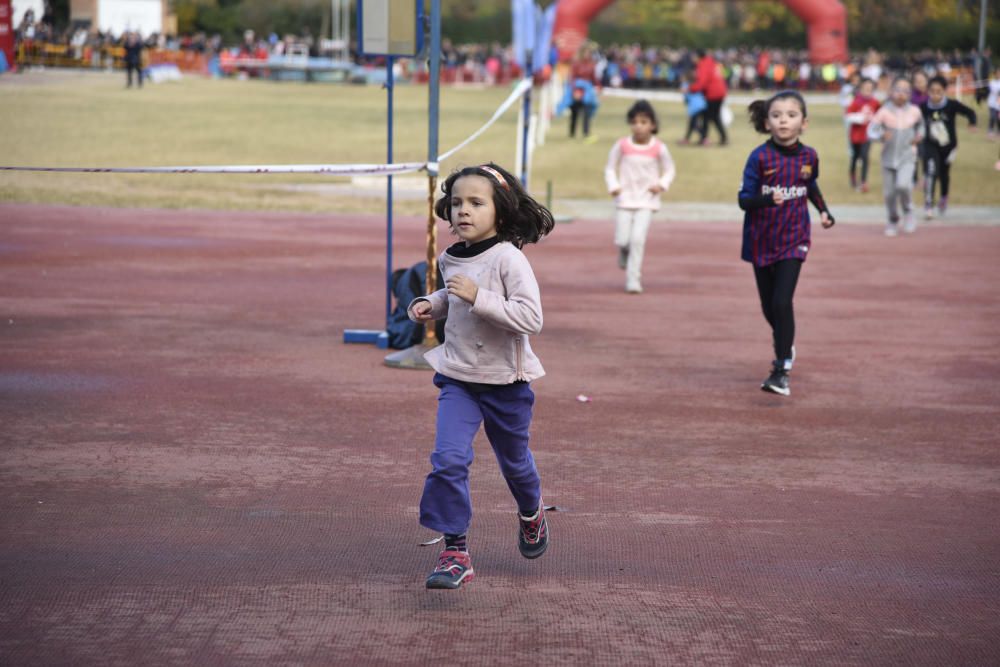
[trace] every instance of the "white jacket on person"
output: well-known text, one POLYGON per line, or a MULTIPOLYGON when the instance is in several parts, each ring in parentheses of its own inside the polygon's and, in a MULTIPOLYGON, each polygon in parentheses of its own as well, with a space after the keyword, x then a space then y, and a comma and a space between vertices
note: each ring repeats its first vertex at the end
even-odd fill
POLYGON ((477 383, 502 385, 519 381, 530 381, 544 376, 544 368, 529 346, 529 336, 541 332, 543 320, 539 288, 529 262, 523 253, 510 242, 502 242, 473 257, 458 257, 443 253, 439 256, 439 268, 445 280, 454 275, 464 275, 476 283, 478 290, 474 305, 442 289, 412 300, 407 312, 413 320, 412 306, 424 299, 431 303, 431 316, 435 321, 446 317, 445 342, 424 355, 434 370, 453 379, 477 383))
POLYGON ((891 132, 891 138, 883 142, 881 161, 883 167, 896 169, 905 164, 915 163, 917 158, 917 150, 915 142, 919 143, 924 138, 924 121, 918 106, 908 103, 901 107, 889 101, 875 113, 868 127, 868 138, 880 142, 887 131, 891 132))

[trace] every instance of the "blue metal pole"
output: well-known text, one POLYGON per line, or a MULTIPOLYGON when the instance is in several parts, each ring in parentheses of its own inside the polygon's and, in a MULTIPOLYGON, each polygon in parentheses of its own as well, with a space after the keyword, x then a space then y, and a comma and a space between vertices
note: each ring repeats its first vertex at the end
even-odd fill
MULTIPOLYGON (((430 34, 431 38, 429 63, 428 110, 428 183, 429 187, 428 198, 427 246, 426 251, 427 270, 426 275, 425 294, 433 293, 437 285, 437 276, 438 272, 436 251, 437 243, 437 230, 433 206, 439 168, 438 162, 440 69, 441 41, 441 0, 430 0, 430 34)), ((433 322, 425 323, 424 347, 432 347, 439 344, 436 335, 436 328, 433 322)), ((421 357, 421 364, 427 363, 421 357)))
MULTIPOLYGON (((525 93, 523 100, 523 122, 521 142, 522 150, 522 171, 520 178, 522 186, 526 189, 528 188, 529 158, 529 134, 532 90, 530 87, 525 93)), ((528 78, 532 78, 532 50, 528 48, 525 58, 525 73, 528 78)))
POLYGON ((431 0, 430 34, 431 38, 429 68, 429 87, 428 110, 429 119, 428 132, 428 161, 432 166, 431 176, 437 176, 439 103, 440 73, 441 29, 440 17, 441 13, 441 0, 431 0))
MULTIPOLYGON (((387 211, 386 234, 386 305, 385 310, 387 328, 392 308, 392 286, 391 281, 393 261, 393 177, 390 173, 387 177, 387 211)), ((386 63, 386 85, 388 98, 387 129, 388 133, 387 140, 387 164, 393 164, 393 93, 394 89, 393 72, 393 56, 387 56, 386 63)))

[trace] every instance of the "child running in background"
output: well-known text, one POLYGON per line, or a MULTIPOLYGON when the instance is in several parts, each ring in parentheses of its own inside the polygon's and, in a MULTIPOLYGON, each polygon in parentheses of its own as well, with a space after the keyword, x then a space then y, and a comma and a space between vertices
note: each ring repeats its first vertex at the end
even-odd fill
POLYGON ((645 100, 638 100, 626 113, 632 136, 620 138, 610 150, 605 172, 605 179, 609 193, 615 197, 616 211, 615 244, 618 248, 618 264, 626 273, 625 292, 633 294, 642 293, 641 272, 645 244, 652 215, 660 206, 660 194, 668 190, 675 176, 674 163, 664 143, 654 136, 658 131, 658 123, 654 108, 645 100))
POLYGON ((876 112, 868 129, 869 138, 883 143, 881 162, 884 196, 888 217, 885 232, 886 236, 897 237, 901 207, 904 231, 911 233, 917 228, 912 209, 913 172, 917 157, 917 147, 924 137, 924 126, 920 109, 910 103, 911 87, 906 78, 898 77, 892 83, 889 101, 876 112))
POLYGON ((770 374, 761 386, 762 390, 785 396, 790 394, 789 373, 793 366, 795 329, 793 298, 802 265, 811 246, 811 227, 807 198, 818 209, 823 227, 828 228, 835 224, 818 187, 819 159, 816 151, 800 142, 800 136, 807 126, 806 103, 799 92, 784 90, 765 100, 754 101, 749 107, 750 122, 759 133, 770 134, 770 139, 752 151, 747 161, 738 197, 739 207, 745 211, 743 236, 742 259, 752 263, 763 313, 772 330, 774 357, 770 374))
POLYGON ((859 86, 863 78, 859 72, 855 69, 844 82, 838 94, 838 102, 842 109, 845 132, 845 136, 847 140, 848 154, 849 160, 853 154, 851 136, 851 124, 847 117, 848 108, 857 96, 859 86))
POLYGON ((690 86, 694 77, 692 72, 685 74, 682 90, 686 111, 689 120, 687 130, 685 136, 679 143, 683 145, 689 144, 691 136, 695 131, 702 133, 702 125, 705 121, 705 113, 707 109, 707 102, 702 92, 690 92, 690 86))
POLYGON ((994 140, 1000 133, 1000 68, 993 70, 993 77, 989 82, 989 90, 987 100, 989 112, 988 136, 994 140))
POLYGON ((925 218, 930 219, 933 215, 935 200, 935 185, 940 181, 940 198, 937 202, 939 214, 943 215, 947 208, 950 185, 950 169, 956 155, 958 144, 958 138, 956 130, 956 117, 961 114, 969 120, 970 129, 976 127, 977 119, 975 111, 958 101, 946 96, 947 82, 944 77, 934 76, 928 86, 928 100, 920 107, 926 127, 922 149, 924 162, 924 196, 925 218))
POLYGON ((928 100, 928 90, 929 80, 927 74, 922 70, 917 70, 912 77, 911 103, 919 107, 928 100))
MULTIPOLYGON (((912 104, 919 108, 928 100, 928 90, 929 78, 926 72, 922 69, 918 69, 913 74, 911 78, 911 84, 912 88, 910 100, 912 104)), ((923 148, 923 144, 917 145, 917 160, 915 164, 913 176, 913 182, 915 186, 918 184, 920 171, 924 161, 923 148)))
POLYGON ((543 320, 538 284, 521 246, 538 241, 555 227, 551 213, 528 195, 517 179, 493 163, 452 172, 443 185, 444 196, 434 205, 437 216, 448 221, 459 240, 438 257, 446 288, 416 299, 407 308, 416 323, 447 318, 445 342, 424 355, 436 372, 433 382, 439 389, 436 442, 420 505, 420 525, 443 533, 446 546, 425 585, 432 589, 456 589, 475 577, 466 541, 472 513, 469 489, 469 468, 473 459, 472 442, 482 423, 518 509, 518 547, 524 558, 539 558, 547 549, 549 538, 537 469, 528 443, 534 397, 529 383, 545 374, 527 339, 541 330, 543 320))
POLYGON ((868 125, 880 105, 874 97, 874 82, 869 79, 864 79, 859 84, 856 97, 846 109, 845 118, 850 124, 849 138, 851 143, 850 178, 851 187, 865 193, 868 192, 867 178, 868 174, 870 141, 867 134, 868 125), (861 167, 860 182, 857 178, 857 166, 860 161, 861 167))

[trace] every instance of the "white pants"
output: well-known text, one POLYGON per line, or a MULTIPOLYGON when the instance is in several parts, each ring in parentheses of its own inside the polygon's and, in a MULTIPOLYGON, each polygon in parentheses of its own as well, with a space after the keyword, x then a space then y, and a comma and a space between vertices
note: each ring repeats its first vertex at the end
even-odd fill
POLYGON ((915 163, 909 162, 900 165, 895 169, 884 166, 882 168, 883 191, 889 222, 893 224, 897 223, 900 217, 897 205, 902 208, 902 213, 906 215, 910 214, 912 206, 912 200, 913 178, 915 163))
POLYGON ((626 289, 641 289, 641 269, 645 244, 653 211, 649 209, 628 209, 618 208, 616 211, 615 244, 620 250, 627 250, 628 256, 626 267, 626 289))

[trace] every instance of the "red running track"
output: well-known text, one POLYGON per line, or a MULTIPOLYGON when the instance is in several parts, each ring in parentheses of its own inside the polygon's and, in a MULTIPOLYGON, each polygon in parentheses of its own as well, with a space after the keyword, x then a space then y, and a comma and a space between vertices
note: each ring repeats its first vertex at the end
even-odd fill
MULTIPOLYGON (((759 392, 771 354, 749 267, 739 261, 740 222, 655 224, 648 244, 644 295, 625 296, 607 221, 576 221, 527 251, 540 281, 547 321, 534 346, 550 374, 538 383, 533 441, 547 500, 568 510, 551 516, 553 546, 541 560, 529 562, 517 555, 513 504, 481 435, 472 479, 476 512, 470 537, 477 579, 458 593, 423 590, 437 551, 416 546, 431 535, 417 525, 417 505, 432 439, 436 395, 428 372, 387 369, 379 349, 340 343, 343 328, 375 328, 382 315, 383 228, 379 217, 124 210, 5 205, 0 206, 0 652, 2 665, 669 664, 987 665, 1000 663, 1000 302, 997 297, 1000 228, 925 227, 912 237, 885 239, 877 227, 849 226, 819 231, 797 295, 798 359, 788 400, 759 392)), ((399 223, 398 266, 421 259, 422 221, 399 223)))

